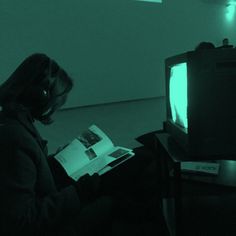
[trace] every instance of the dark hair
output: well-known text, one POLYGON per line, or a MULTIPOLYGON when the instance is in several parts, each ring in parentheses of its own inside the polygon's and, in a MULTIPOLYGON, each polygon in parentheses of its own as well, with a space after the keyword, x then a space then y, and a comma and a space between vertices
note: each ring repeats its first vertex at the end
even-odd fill
POLYGON ((214 49, 215 47, 216 46, 212 43, 210 42, 202 42, 198 44, 195 49, 197 52, 197 50, 208 49, 214 49))
POLYGON ((26 58, 16 69, 11 75, 0 87, 0 104, 3 110, 8 108, 12 104, 22 105, 27 108, 28 108, 31 113, 32 117, 40 121, 45 124, 48 124, 52 122, 51 115, 60 107, 65 103, 67 95, 73 86, 73 81, 68 75, 55 61, 44 54, 39 53, 35 53, 26 58))

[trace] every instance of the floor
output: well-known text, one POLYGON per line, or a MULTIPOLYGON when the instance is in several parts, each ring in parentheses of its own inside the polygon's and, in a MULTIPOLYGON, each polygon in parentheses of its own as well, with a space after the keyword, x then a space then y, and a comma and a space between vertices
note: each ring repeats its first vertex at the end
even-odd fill
POLYGON ((165 98, 163 97, 150 99, 142 100, 108 104, 84 107, 62 110, 58 111, 53 117, 55 121, 52 125, 46 126, 36 122, 36 126, 43 137, 48 140, 48 144, 49 152, 51 153, 55 152, 57 148, 73 140, 78 134, 87 129, 90 125, 95 124, 105 132, 112 140, 114 144, 130 148, 136 147, 140 145, 135 139, 137 137, 145 133, 153 131, 162 128, 162 124, 166 117, 165 102, 165 98))

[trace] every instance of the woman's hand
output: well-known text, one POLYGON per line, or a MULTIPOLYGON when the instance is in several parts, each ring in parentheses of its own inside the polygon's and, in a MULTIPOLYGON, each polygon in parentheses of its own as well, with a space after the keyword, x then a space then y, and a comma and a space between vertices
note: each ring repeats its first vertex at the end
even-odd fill
POLYGON ((86 203, 90 201, 94 200, 98 197, 99 193, 101 180, 100 176, 96 173, 92 175, 86 174, 76 181, 75 186, 78 193, 79 197, 81 200, 81 201, 86 203))

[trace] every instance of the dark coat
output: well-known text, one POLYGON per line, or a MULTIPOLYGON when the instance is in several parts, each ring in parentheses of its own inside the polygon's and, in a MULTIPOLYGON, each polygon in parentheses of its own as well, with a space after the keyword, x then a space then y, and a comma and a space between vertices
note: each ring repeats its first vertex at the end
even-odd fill
POLYGON ((68 225, 67 221, 70 221, 80 210, 81 206, 80 201, 75 188, 73 185, 64 188, 59 191, 56 186, 54 179, 47 160, 47 149, 46 142, 42 139, 34 126, 32 118, 27 110, 22 108, 17 111, 0 112, 0 205, 0 236, 17 235, 31 236, 42 235, 55 235, 48 232, 58 232, 54 234, 71 236, 75 233, 68 225))

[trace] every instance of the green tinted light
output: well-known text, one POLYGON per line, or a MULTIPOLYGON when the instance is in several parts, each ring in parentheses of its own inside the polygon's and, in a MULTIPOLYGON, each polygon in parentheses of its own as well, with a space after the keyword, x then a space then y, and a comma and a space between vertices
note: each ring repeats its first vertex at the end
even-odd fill
POLYGON ((229 3, 226 8, 226 17, 229 22, 232 22, 234 19, 235 14, 236 2, 231 2, 233 3, 229 3))
POLYGON ((171 68, 169 95, 171 109, 171 113, 173 121, 177 124, 187 129, 188 128, 187 111, 187 63, 182 63, 175 65, 171 68))
POLYGON ((136 1, 149 2, 158 3, 162 3, 162 0, 136 0, 136 1))

